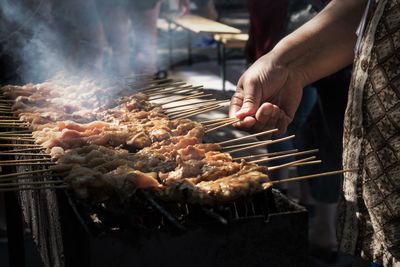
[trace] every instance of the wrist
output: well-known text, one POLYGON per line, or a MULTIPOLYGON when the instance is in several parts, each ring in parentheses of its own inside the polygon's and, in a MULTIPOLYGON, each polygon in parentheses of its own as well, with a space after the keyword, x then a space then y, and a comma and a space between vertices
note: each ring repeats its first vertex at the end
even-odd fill
POLYGON ((288 75, 291 81, 293 81, 296 83, 297 87, 301 89, 313 81, 307 73, 307 52, 302 52, 296 47, 296 43, 291 41, 289 38, 285 38, 278 43, 270 53, 273 59, 273 64, 280 68, 287 70, 288 75))

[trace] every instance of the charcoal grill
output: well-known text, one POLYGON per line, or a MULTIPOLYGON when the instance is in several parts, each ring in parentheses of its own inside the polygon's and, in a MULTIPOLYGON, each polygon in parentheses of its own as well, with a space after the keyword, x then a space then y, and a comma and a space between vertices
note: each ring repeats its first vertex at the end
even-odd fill
MULTIPOLYGON (((276 190, 270 189, 245 199, 239 199, 234 202, 214 207, 164 202, 146 191, 137 191, 128 203, 121 203, 114 200, 93 205, 78 201, 66 190, 42 189, 44 190, 23 190, 17 192, 18 203, 21 207, 26 224, 30 228, 43 260, 46 266, 94 266, 98 267, 109 266, 158 266, 162 265, 189 266, 307 266, 307 213, 305 209, 290 201, 276 190)), ((26 172, 27 167, 3 168, 3 173, 26 172)), ((40 180, 50 180, 55 178, 48 174, 40 174, 40 180)), ((47 168, 45 166, 29 166, 30 170, 47 168)), ((23 181, 31 181, 33 177, 28 177, 23 181)))

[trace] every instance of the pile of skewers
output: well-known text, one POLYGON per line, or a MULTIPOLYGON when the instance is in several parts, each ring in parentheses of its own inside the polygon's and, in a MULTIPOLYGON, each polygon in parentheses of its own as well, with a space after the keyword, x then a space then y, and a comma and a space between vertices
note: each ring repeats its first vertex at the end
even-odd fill
MULTIPOLYGON (((81 81, 78 85, 54 80, 39 84, 30 84, 23 86, 5 86, 1 88, 0 105, 0 125, 1 155, 11 158, 0 161, 0 166, 26 166, 41 169, 4 174, 0 174, 0 191, 31 190, 66 188, 71 189, 76 197, 85 201, 98 202, 113 198, 127 200, 139 189, 146 189, 163 200, 212 205, 228 202, 260 192, 281 181, 270 181, 270 172, 278 169, 320 163, 315 156, 309 156, 280 165, 268 167, 256 165, 279 159, 313 154, 318 150, 298 151, 294 150, 237 157, 231 155, 291 139, 294 135, 274 140, 247 142, 251 138, 270 135, 278 130, 274 129, 217 143, 203 143, 203 136, 238 122, 234 117, 197 122, 188 118, 223 107, 228 101, 218 101, 202 91, 202 86, 192 86, 182 82, 165 79, 161 80, 139 80, 111 95, 109 87, 89 81, 81 81), (44 173, 50 173, 54 180, 40 181, 44 173)), ((343 172, 337 171, 290 179, 296 180, 343 172)))

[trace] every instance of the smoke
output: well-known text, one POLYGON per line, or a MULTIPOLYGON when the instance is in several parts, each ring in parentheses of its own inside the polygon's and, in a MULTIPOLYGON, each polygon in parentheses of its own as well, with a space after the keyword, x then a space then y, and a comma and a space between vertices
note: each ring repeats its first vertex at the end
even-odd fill
POLYGON ((61 72, 66 73, 70 76, 100 77, 114 77, 129 76, 136 72, 149 74, 155 72, 156 53, 155 48, 155 40, 152 36, 156 35, 155 27, 150 26, 154 17, 158 17, 158 10, 148 13, 155 6, 159 8, 159 1, 149 0, 145 3, 154 3, 145 10, 134 10, 144 7, 136 7, 136 4, 127 4, 135 1, 118 1, 116 5, 114 1, 102 0, 0 0, 0 56, 4 54, 11 56, 17 63, 16 72, 23 83, 32 82, 37 83, 48 79, 61 72), (140 21, 130 22, 137 17, 141 17, 140 21), (132 38, 141 39, 133 44, 132 38), (134 58, 135 52, 138 56, 134 58))

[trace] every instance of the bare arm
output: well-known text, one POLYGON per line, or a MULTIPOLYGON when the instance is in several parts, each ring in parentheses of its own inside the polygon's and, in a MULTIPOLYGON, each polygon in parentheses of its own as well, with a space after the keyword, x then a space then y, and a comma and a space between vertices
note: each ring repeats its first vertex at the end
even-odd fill
POLYGON ((270 128, 277 127, 283 132, 292 119, 300 101, 303 87, 310 83, 334 72, 351 63, 354 57, 353 50, 356 40, 356 29, 361 19, 367 0, 333 0, 326 8, 310 21, 297 30, 280 41, 272 51, 258 60, 243 74, 238 83, 236 92, 232 99, 230 110, 230 116, 235 116, 243 120, 237 126, 246 130, 259 131, 270 128))

